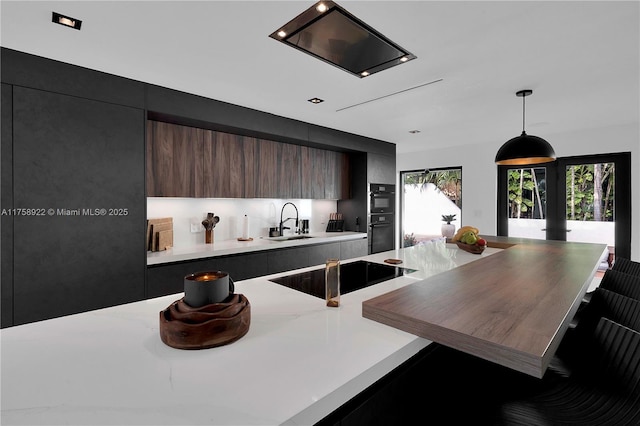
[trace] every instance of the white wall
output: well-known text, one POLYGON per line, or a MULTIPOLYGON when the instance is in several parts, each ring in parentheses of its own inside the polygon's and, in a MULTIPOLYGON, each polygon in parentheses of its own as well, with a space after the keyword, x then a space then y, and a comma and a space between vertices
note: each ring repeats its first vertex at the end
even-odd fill
MULTIPOLYGON (((173 217, 174 247, 182 247, 205 243, 204 229, 201 223, 209 211, 220 217, 220 221, 214 229, 214 240, 219 241, 236 239, 242 235, 242 230, 244 215, 249 216, 249 236, 255 238, 268 235, 268 228, 279 226, 281 210, 284 204, 289 201, 294 203, 298 210, 300 219, 310 219, 310 232, 324 232, 330 213, 336 212, 337 204, 336 200, 307 200, 255 199, 208 199, 190 198, 148 197, 147 202, 147 219, 156 218, 173 217), (190 223, 195 222, 198 232, 192 234, 190 223)), ((295 217, 295 209, 288 205, 284 211, 284 218, 295 217)), ((288 221, 285 226, 294 227, 294 221, 288 221)))
MULTIPOLYGON (((430 168, 462 166, 462 218, 461 225, 472 225, 480 229, 481 234, 495 235, 497 231, 496 219, 497 211, 497 167, 494 162, 496 152, 505 140, 492 143, 483 143, 417 152, 397 154, 397 172, 430 168)), ((632 221, 631 258, 640 262, 640 128, 637 122, 627 125, 585 130, 571 133, 549 134, 536 130, 533 134, 543 137, 553 145, 558 157, 625 152, 631 152, 632 181, 630 182, 632 193, 632 221)), ((424 145, 429 146, 426 139, 424 145)))

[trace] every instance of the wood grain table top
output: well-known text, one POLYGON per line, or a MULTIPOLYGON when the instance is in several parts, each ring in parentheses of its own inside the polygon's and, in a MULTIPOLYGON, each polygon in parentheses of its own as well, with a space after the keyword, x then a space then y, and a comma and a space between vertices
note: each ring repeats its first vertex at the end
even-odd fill
POLYGON ((546 369, 595 274, 606 245, 536 240, 502 237, 488 237, 489 246, 504 249, 500 252, 363 302, 362 316, 536 377, 541 378, 546 369))

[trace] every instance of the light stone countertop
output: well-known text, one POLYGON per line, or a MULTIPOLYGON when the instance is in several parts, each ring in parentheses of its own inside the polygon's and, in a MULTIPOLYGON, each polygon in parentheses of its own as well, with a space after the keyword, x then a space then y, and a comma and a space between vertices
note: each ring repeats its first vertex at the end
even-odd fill
POLYGON ((315 244, 345 241, 367 238, 367 233, 353 232, 315 232, 317 233, 302 234, 311 238, 300 239, 284 241, 279 241, 264 237, 259 237, 255 238, 251 241, 223 240, 218 242, 214 240, 214 244, 201 244, 184 247, 175 247, 163 251, 153 252, 147 252, 147 266, 167 263, 243 253, 315 244))
MULTIPOLYGON (((0 330, 2 363, 1 424, 61 424, 84 425, 96 424, 127 425, 140 424, 295 425, 315 423, 431 343, 425 339, 362 317, 362 301, 496 253, 499 249, 487 248, 482 255, 469 254, 441 241, 419 246, 346 260, 345 264, 362 258, 380 263, 389 258, 403 259, 402 265, 419 271, 343 295, 340 308, 327 308, 323 300, 271 282, 268 278, 291 274, 290 272, 236 282, 236 293, 244 294, 251 303, 252 314, 249 332, 239 340, 226 346, 201 350, 179 350, 165 345, 159 337, 159 312, 181 297, 181 293, 0 330)), ((321 265, 295 271, 316 269, 321 265)))

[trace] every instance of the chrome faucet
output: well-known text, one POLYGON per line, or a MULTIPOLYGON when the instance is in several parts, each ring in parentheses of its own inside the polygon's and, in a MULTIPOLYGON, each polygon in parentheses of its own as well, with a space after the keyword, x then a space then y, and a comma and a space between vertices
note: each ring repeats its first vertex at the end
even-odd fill
POLYGON ((283 230, 286 229, 291 229, 288 227, 283 227, 284 223, 292 219, 295 219, 295 224, 296 228, 298 228, 299 218, 298 210, 296 206, 292 203, 288 202, 283 205, 281 212, 279 231, 279 236, 283 236, 283 230), (294 218, 291 217, 283 220, 283 215, 284 209, 288 204, 293 206, 296 211, 296 217, 294 218))

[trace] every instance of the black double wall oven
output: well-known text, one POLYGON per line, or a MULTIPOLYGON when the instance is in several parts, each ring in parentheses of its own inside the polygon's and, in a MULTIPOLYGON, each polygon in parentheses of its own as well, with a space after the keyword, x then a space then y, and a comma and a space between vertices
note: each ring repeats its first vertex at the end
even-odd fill
POLYGON ((369 244, 369 254, 377 253, 394 249, 395 233, 395 184, 382 184, 370 183, 370 187, 368 240, 369 244))

